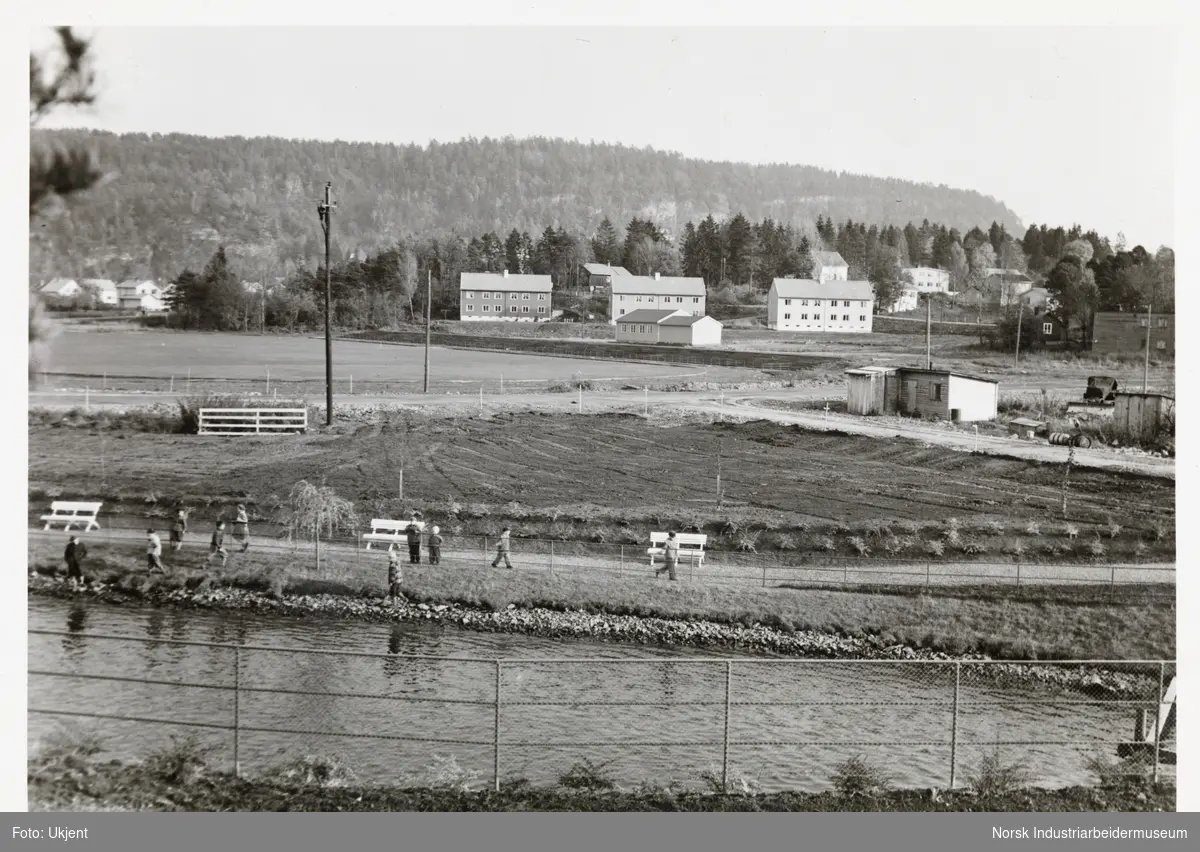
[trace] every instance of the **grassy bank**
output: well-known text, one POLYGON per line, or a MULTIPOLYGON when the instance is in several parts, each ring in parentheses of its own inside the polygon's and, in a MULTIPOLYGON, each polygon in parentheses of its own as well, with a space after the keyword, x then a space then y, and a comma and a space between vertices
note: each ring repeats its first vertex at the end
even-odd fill
POLYGON ((706 775, 699 790, 674 782, 645 781, 632 789, 622 789, 590 763, 576 765, 553 786, 536 787, 519 778, 502 779, 501 791, 469 789, 455 767, 438 760, 416 778, 421 785, 371 786, 358 784, 352 773, 334 761, 312 756, 258 778, 238 778, 209 766, 202 753, 185 743, 136 764, 97 760, 98 745, 50 745, 28 761, 28 790, 30 811, 150 810, 155 811, 378 811, 401 812, 531 811, 608 812, 657 811, 723 812, 770 811, 1001 811, 1084 812, 1175 811, 1175 785, 1151 782, 1142 777, 1116 777, 1098 764, 1098 786, 1048 790, 1024 785, 1020 765, 983 762, 968 775, 968 788, 954 791, 892 789, 883 772, 851 759, 831 779, 833 791, 822 793, 760 793, 751 779, 738 779, 724 787, 717 773, 706 775))
MULTIPOLYGON (((1171 596, 1102 602, 1069 587, 1044 598, 976 595, 974 590, 878 592, 711 586, 655 580, 647 568, 642 576, 624 577, 489 570, 481 562, 480 568, 404 566, 404 591, 414 602, 457 604, 488 613, 514 607, 762 627, 788 634, 810 631, 831 636, 868 640, 878 648, 898 645, 952 654, 981 654, 1000 659, 1169 659, 1175 656, 1176 601, 1171 596)), ((277 598, 327 594, 358 600, 377 600, 383 595, 386 566, 381 554, 377 567, 328 561, 318 575, 307 553, 259 552, 232 555, 227 572, 206 571, 201 550, 167 555, 172 570, 166 575, 147 576, 139 543, 97 545, 86 569, 106 587, 146 598, 170 591, 230 588, 265 593, 277 598)), ((61 571, 61 542, 31 539, 28 563, 43 574, 61 571)))

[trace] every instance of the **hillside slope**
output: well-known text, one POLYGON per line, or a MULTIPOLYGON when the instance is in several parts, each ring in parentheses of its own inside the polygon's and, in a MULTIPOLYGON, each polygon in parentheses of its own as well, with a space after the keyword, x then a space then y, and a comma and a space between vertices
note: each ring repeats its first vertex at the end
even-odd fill
POLYGON ((455 231, 468 238, 491 230, 503 234, 514 228, 536 235, 549 225, 589 234, 606 215, 620 230, 633 215, 652 218, 671 234, 679 234, 687 221, 742 212, 755 221, 768 216, 784 223, 811 224, 818 215, 887 225, 927 219, 965 230, 997 221, 1014 234, 1023 231, 1018 217, 1001 202, 976 192, 884 178, 845 174, 800 165, 753 165, 692 160, 670 152, 548 139, 472 139, 429 147, 256 138, 211 138, 183 135, 115 134, 82 130, 35 131, 33 145, 83 141, 92 147, 112 180, 73 201, 70 208, 39 227, 32 246, 33 274, 176 275, 183 266, 201 267, 218 243, 225 243, 232 256, 306 265, 316 261, 324 244, 314 208, 326 180, 332 180, 339 205, 336 232, 340 250, 373 250, 405 234, 428 236, 455 231))

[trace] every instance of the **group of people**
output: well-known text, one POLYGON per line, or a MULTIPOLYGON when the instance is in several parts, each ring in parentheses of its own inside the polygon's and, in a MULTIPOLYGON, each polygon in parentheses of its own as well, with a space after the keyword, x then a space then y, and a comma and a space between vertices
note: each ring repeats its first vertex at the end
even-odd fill
MULTIPOLYGON (((211 563, 212 558, 220 556, 222 568, 226 565, 229 553, 225 546, 226 520, 217 519, 210 541, 210 552, 205 564, 211 563)), ((147 559, 149 571, 153 573, 165 573, 161 559, 162 551, 161 539, 152 527, 147 532, 147 559)), ((188 510, 180 508, 177 512, 170 531, 170 547, 173 553, 182 549, 184 537, 188 529, 188 510)), ((240 552, 246 552, 249 547, 248 513, 244 504, 238 503, 236 509, 236 514, 233 522, 235 539, 241 543, 240 552)))
MULTIPOLYGON (((394 542, 388 549, 388 596, 394 608, 399 601, 407 601, 400 588, 403 581, 403 575, 400 565, 400 553, 394 542)), ((419 520, 419 514, 415 512, 410 517, 410 521, 405 530, 405 536, 409 551, 409 564, 419 564, 421 560, 421 535, 423 526, 419 520)), ((509 555, 511 550, 511 529, 505 526, 497 544, 496 555, 491 564, 493 568, 498 568, 502 559, 506 568, 511 570, 513 566, 509 555)), ((441 547, 444 541, 438 526, 434 525, 430 530, 428 545, 429 564, 441 564, 441 547)))

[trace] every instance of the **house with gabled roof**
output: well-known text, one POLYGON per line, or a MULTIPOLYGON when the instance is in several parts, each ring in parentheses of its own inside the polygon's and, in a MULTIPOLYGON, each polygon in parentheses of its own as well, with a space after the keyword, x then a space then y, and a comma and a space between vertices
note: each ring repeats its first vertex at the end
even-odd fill
POLYGON ((694 316, 706 316, 706 290, 703 278, 692 277, 662 276, 659 272, 651 276, 614 276, 610 285, 610 324, 615 324, 624 315, 636 310, 682 310, 694 316))
POLYGON ((597 263, 586 263, 581 265, 582 273, 581 278, 591 287, 606 287, 611 284, 614 277, 619 276, 631 276, 630 272, 623 267, 597 263))
POLYGON ((815 251, 811 253, 813 263, 811 276, 813 280, 823 282, 837 280, 844 281, 848 279, 849 266, 839 252, 833 251, 815 251))
POLYGON ((617 342, 674 344, 696 346, 720 346, 723 325, 714 318, 707 316, 695 316, 684 310, 642 309, 629 312, 616 321, 616 338, 617 342))
POLYGON ((551 319, 552 281, 550 275, 512 275, 506 270, 502 273, 462 273, 460 277, 460 319, 466 321, 539 322, 551 319))
POLYGON ((873 327, 874 293, 869 281, 794 279, 775 278, 768 293, 768 326, 774 330, 831 333, 870 333, 873 327))

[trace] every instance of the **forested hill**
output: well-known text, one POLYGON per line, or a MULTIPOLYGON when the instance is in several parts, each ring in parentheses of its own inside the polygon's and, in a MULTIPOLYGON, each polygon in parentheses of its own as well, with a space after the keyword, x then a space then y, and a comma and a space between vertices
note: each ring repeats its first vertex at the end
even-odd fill
POLYGON ((291 267, 315 265, 324 247, 315 207, 326 180, 332 180, 338 207, 334 226, 339 256, 354 249, 372 252, 402 236, 474 235, 490 231, 504 234, 515 228, 537 234, 548 225, 590 235, 606 215, 620 229, 634 216, 648 217, 677 237, 687 221, 735 213, 811 227, 818 216, 884 225, 929 220, 964 230, 997 222, 1013 233, 1023 233, 1020 221, 1003 203, 973 191, 829 171, 807 166, 716 163, 655 150, 547 139, 468 140, 425 147, 358 143, 109 133, 80 130, 35 131, 32 144, 87 143, 111 179, 72 200, 65 213, 40 224, 31 255, 33 275, 175 276, 185 265, 200 269, 220 242, 232 256, 291 267))

